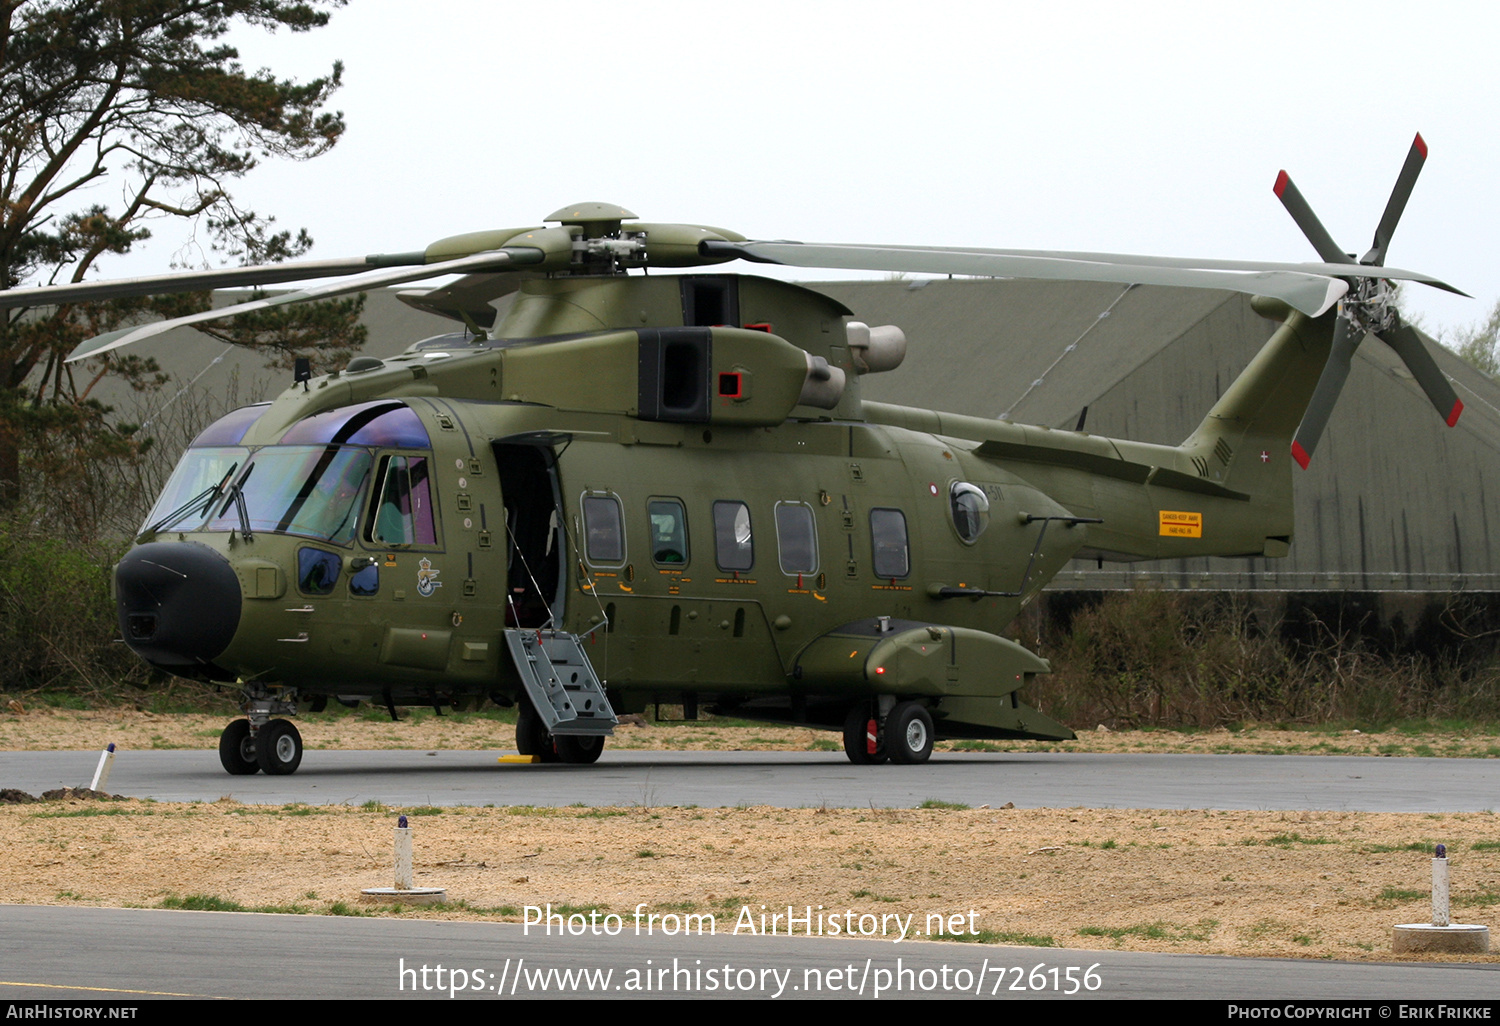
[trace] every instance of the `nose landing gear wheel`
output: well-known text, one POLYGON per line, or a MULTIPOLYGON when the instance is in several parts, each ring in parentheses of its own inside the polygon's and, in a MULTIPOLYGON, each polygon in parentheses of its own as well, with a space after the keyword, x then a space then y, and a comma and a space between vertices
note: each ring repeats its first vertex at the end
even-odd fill
POLYGON ((275 719, 267 722, 258 732, 255 743, 256 757, 261 769, 269 775, 288 775, 294 773, 298 767, 303 753, 303 744, 298 730, 289 720, 275 719))
POLYGON ((931 753, 934 740, 934 731, 932 719, 925 707, 915 702, 901 702, 892 709, 886 721, 886 742, 892 763, 901 764, 919 764, 927 761, 931 753))
POLYGON ((221 734, 219 745, 219 756, 224 769, 232 775, 253 775, 261 769, 257 760, 255 743, 251 736, 249 720, 239 719, 229 723, 221 734))

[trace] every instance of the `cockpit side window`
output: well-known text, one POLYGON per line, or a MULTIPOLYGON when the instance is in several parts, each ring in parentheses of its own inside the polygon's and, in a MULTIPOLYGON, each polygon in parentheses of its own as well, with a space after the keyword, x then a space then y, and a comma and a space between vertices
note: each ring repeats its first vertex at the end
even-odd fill
POLYGON ((431 545, 436 543, 435 521, 432 506, 428 458, 409 456, 388 456, 382 462, 379 486, 373 511, 366 533, 367 541, 384 546, 431 545))

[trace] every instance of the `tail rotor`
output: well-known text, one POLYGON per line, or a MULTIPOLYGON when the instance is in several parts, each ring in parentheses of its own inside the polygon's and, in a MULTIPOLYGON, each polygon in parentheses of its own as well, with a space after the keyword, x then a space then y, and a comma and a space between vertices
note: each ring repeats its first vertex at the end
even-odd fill
MULTIPOLYGON (((1402 322, 1394 306, 1394 288, 1388 280, 1375 277, 1348 277, 1349 289, 1339 306, 1331 352, 1292 444, 1293 458, 1306 470, 1349 372, 1354 351, 1368 334, 1380 339, 1402 359, 1439 414, 1451 428, 1457 421, 1464 407, 1417 332, 1402 322)), ((1358 262, 1363 266, 1383 267, 1388 246, 1427 156, 1427 147, 1419 133, 1413 142, 1376 230, 1372 247, 1358 262)), ((1326 263, 1346 263, 1353 257, 1340 250, 1284 169, 1279 175, 1273 190, 1321 257, 1326 263)))

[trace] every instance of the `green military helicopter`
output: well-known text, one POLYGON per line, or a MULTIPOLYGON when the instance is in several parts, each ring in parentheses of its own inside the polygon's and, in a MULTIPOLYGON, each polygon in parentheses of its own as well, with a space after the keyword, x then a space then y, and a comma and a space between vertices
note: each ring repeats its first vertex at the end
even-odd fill
POLYGON ((546 762, 593 763, 621 713, 661 703, 840 730, 851 762, 922 764, 938 738, 1070 739, 1072 732, 1017 697, 1049 664, 999 633, 1069 560, 1285 555, 1293 536, 1291 459, 1306 466, 1361 339, 1372 333, 1396 349, 1450 425, 1463 408, 1417 334, 1394 313, 1390 281, 1444 282, 1384 265, 1386 248, 1427 152, 1417 136, 1367 255, 1357 260, 1337 248, 1283 171, 1275 189, 1324 262, 1275 264, 1008 250, 754 242, 720 228, 639 222, 627 209, 596 202, 561 209, 538 226, 445 238, 421 252, 0 292, 6 306, 341 277, 340 281, 88 340, 70 358, 85 360, 185 323, 436 276, 461 274, 452 284, 401 294, 411 305, 461 321, 462 330, 417 342, 394 359, 357 358, 338 371, 299 379, 274 402, 238 409, 205 429, 189 447, 114 577, 124 641, 150 664, 180 676, 241 688, 246 714, 222 732, 220 758, 230 774, 295 772, 304 748, 291 717, 305 701, 318 710, 330 698, 440 707, 488 699, 518 706, 517 748, 546 762), (899 328, 865 326, 836 300, 792 283, 701 269, 736 259, 792 266, 1205 286, 1247 292, 1281 327, 1186 440, 1175 448, 861 400, 860 377, 898 367, 906 348, 899 328), (515 293, 503 318, 491 302, 515 293))

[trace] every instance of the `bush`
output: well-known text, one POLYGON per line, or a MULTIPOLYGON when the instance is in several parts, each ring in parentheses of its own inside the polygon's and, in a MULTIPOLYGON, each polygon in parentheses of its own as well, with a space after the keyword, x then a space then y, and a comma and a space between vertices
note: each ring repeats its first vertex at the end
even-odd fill
POLYGON ((119 553, 112 550, 89 551, 11 524, 0 525, 0 690, 10 693, 59 692, 106 700, 119 700, 123 687, 145 685, 149 670, 127 647, 116 642, 119 635, 109 584, 110 570, 119 553))
POLYGON ((1318 620, 1303 603, 1280 606, 1274 598, 1234 593, 1190 593, 1145 590, 1089 596, 1057 596, 1027 622, 1026 638, 1053 664, 1053 674, 1039 679, 1036 697, 1051 715, 1073 724, 1102 724, 1115 728, 1156 727, 1208 728, 1249 721, 1306 724, 1343 721, 1382 726, 1401 719, 1495 718, 1500 715, 1493 645, 1485 638, 1453 635, 1454 644, 1430 651, 1390 644, 1388 634, 1318 620))

